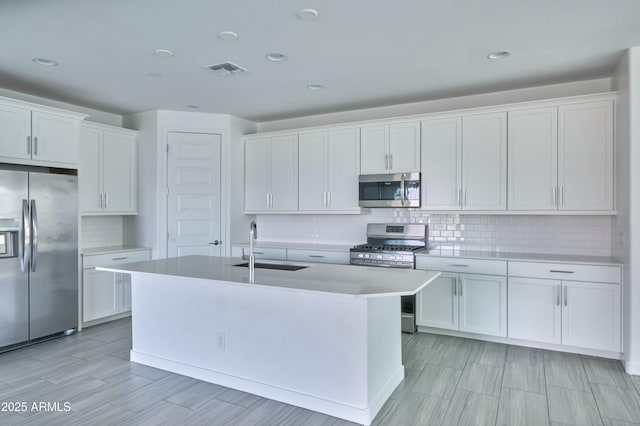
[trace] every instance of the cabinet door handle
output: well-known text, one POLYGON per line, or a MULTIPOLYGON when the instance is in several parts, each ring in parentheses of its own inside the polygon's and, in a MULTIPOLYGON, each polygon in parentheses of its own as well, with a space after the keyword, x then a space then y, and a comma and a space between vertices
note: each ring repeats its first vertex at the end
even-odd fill
POLYGON ((34 137, 34 148, 33 153, 34 155, 38 155, 38 136, 34 137))
POLYGON ((555 290, 556 296, 556 305, 559 306, 560 306, 561 302, 560 300, 561 292, 561 285, 557 285, 555 290))
POLYGON ((560 186, 560 205, 564 205, 564 186, 560 186))
POLYGON ((471 265, 461 264, 450 264, 451 267, 468 267, 471 265))
POLYGON ((556 206, 558 205, 557 192, 557 188, 558 187, 554 186, 552 188, 552 194, 553 192, 552 198, 553 196, 553 202, 554 206, 556 206))
POLYGON ((323 192, 323 206, 327 207, 327 193, 325 192, 323 192))
POLYGON ((461 279, 458 279, 459 285, 459 290, 458 292, 460 297, 464 296, 463 295, 463 284, 461 279))
POLYGON ((270 197, 270 207, 273 208, 273 195, 271 192, 270 197))
POLYGON ((456 296, 457 296, 457 288, 458 284, 458 280, 456 277, 456 279, 453 286, 453 295, 456 296))
POLYGON ((266 203, 267 207, 270 207, 269 200, 269 195, 267 192, 266 197, 266 203))
POLYGON ((112 258, 113 261, 119 260, 123 260, 127 259, 126 255, 125 257, 120 257, 112 258))
POLYGON ((328 207, 331 207, 331 203, 332 199, 331 196, 331 192, 327 192, 328 200, 328 207))
POLYGON ((322 255, 309 255, 309 257, 314 258, 323 258, 326 256, 322 255))
POLYGON ((566 299, 568 299, 567 295, 568 295, 567 291, 567 287, 565 285, 564 290, 564 306, 566 307, 568 304, 568 300, 566 299))
POLYGON ((254 254, 257 254, 264 255, 264 252, 255 251, 254 249, 254 254))
POLYGON ((574 271, 558 270, 549 270, 550 273, 561 273, 568 274, 572 274, 576 273, 574 271))
POLYGON ((457 195, 457 201, 456 205, 457 205, 461 206, 462 200, 462 189, 460 188, 458 188, 457 195))
POLYGON ((27 154, 31 154, 31 136, 27 136, 27 154))
POLYGON ((389 168, 389 155, 387 154, 385 154, 385 170, 388 170, 389 168))

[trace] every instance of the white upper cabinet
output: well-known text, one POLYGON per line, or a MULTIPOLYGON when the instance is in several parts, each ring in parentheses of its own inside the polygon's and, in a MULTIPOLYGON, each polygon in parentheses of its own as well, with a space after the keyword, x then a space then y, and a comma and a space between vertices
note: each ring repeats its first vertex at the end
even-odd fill
POLYGON ((559 127, 558 142, 558 162, 559 210, 613 210, 613 155, 614 149, 613 134, 613 100, 604 101, 583 103, 560 106, 558 110, 558 123, 559 127))
POLYGON ((508 113, 508 210, 553 210, 557 208, 557 150, 558 146, 557 131, 557 107, 550 107, 513 111, 508 113))
POLYGON ((280 212, 297 211, 298 207, 298 135, 288 135, 269 138, 249 139, 245 141, 245 211, 250 212, 263 212, 276 211, 280 212))
POLYGON ((387 125, 366 126, 361 128, 361 174, 370 174, 420 172, 420 121, 387 125))
POLYGON ((0 159, 4 162, 11 162, 26 164, 76 168, 78 163, 79 126, 81 121, 86 115, 74 113, 3 98, 0 101, 0 159))
POLYGON ((458 117, 440 119, 424 120, 422 124, 422 145, 421 154, 422 158, 421 189, 422 208, 432 210, 456 210, 461 208, 461 193, 462 171, 461 167, 462 139, 462 119, 458 117))
POLYGON ((82 126, 80 152, 79 182, 80 204, 81 213, 86 215, 97 214, 137 214, 137 169, 136 162, 137 150, 136 135, 135 131, 90 123, 86 123, 82 126))
POLYGON ((493 113, 468 116, 463 117, 462 168, 462 210, 506 210, 507 168, 507 142, 506 127, 507 117, 506 113, 493 113))
POLYGON ((358 178, 360 167, 360 135, 359 128, 351 129, 301 134, 299 138, 299 211, 354 211, 359 212, 358 199, 358 178))
POLYGON ((507 151, 506 128, 506 113, 494 113, 428 120, 422 121, 422 208, 428 210, 506 210, 506 155, 507 151))

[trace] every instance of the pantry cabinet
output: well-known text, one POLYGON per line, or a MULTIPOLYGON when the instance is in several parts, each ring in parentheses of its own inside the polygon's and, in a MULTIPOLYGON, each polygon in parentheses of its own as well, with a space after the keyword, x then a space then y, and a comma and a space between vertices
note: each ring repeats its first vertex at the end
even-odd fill
POLYGON ((0 98, 0 159, 4 162, 11 162, 23 164, 76 168, 78 163, 79 125, 81 121, 87 115, 74 113, 24 102, 0 98))
POLYGON ((334 211, 344 212, 348 211, 359 212, 358 199, 358 176, 360 172, 360 132, 358 128, 324 132, 304 133, 299 135, 299 211, 313 212, 334 211))
POLYGON ((381 125, 365 126, 361 128, 361 174, 382 174, 416 172, 420 172, 420 122, 409 122, 387 125, 381 125))
POLYGON ((616 352, 621 350, 621 274, 620 267, 561 264, 509 262, 509 297, 509 337, 531 341, 560 344, 575 347, 616 352))
POLYGON ((86 215, 97 214, 101 215, 110 214, 124 215, 129 214, 135 214, 137 210, 136 182, 137 170, 136 164, 137 148, 136 140, 137 132, 130 130, 94 124, 85 123, 82 127, 80 148, 79 187, 81 214, 86 215))
POLYGON ((613 101, 602 101, 562 105, 551 107, 526 109, 509 112, 508 146, 509 150, 509 210, 528 210, 613 211, 613 101))
POLYGON ((506 113, 496 113, 423 120, 422 125, 422 208, 426 210, 476 210, 489 211, 506 209, 507 163, 506 113))
POLYGON ((298 135, 285 135, 275 137, 252 139, 245 140, 245 211, 249 213, 272 212, 294 212, 298 210, 298 135))

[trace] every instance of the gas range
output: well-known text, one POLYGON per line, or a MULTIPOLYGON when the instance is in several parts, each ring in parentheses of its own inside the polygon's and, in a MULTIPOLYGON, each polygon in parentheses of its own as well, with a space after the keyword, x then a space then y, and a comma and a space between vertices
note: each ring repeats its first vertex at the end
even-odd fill
POLYGON ((359 265, 404 268, 414 268, 415 262, 415 252, 425 248, 427 239, 428 227, 424 224, 367 224, 367 243, 358 245, 350 249, 350 263, 359 265))

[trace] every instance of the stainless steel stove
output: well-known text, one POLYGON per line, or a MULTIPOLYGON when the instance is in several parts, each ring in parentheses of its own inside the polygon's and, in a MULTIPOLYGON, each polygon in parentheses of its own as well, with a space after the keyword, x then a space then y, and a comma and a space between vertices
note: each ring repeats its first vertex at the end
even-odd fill
POLYGON ((403 268, 415 268, 415 252, 425 248, 428 235, 428 228, 426 224, 367 224, 367 243, 358 245, 350 249, 350 264, 403 268))
MULTIPOLYGON (((350 263, 356 265, 396 268, 415 268, 415 252, 426 248, 428 239, 428 226, 424 224, 367 224, 367 243, 358 245, 350 249, 350 263)), ((401 319, 403 332, 412 333, 416 331, 415 316, 415 296, 401 296, 401 319)))

